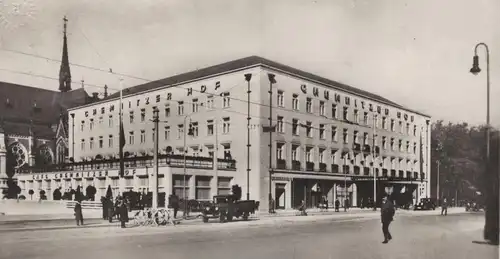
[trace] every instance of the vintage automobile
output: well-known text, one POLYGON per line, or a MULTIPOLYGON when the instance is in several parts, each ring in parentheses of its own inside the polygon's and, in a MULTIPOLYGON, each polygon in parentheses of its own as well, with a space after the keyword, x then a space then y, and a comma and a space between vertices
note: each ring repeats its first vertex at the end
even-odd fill
POLYGON ((206 206, 202 213, 203 222, 207 223, 210 218, 219 218, 221 223, 228 221, 230 222, 234 217, 238 218, 241 217, 245 220, 248 220, 250 214, 254 214, 258 207, 258 202, 251 200, 235 200, 233 195, 218 195, 213 197, 213 201, 210 205, 206 206))
POLYGON ((421 198, 420 202, 418 203, 414 206, 414 210, 435 210, 436 208, 437 207, 435 202, 434 199, 428 198, 421 198))

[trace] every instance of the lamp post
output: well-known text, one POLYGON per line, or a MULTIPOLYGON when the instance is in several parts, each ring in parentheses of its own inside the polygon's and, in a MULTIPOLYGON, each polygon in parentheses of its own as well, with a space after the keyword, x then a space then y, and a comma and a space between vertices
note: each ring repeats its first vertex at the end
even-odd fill
POLYGON ((375 114, 373 114, 373 136, 372 155, 372 161, 373 181, 373 205, 374 203, 373 210, 375 211, 377 210, 376 206, 377 196, 377 187, 376 183, 377 177, 375 167, 375 161, 376 149, 375 151, 376 139, 377 135, 376 135, 377 115, 375 114))
POLYGON ((486 164, 490 163, 489 162, 490 154, 490 71, 489 50, 488 46, 484 43, 478 43, 475 47, 474 51, 473 64, 472 69, 471 67, 470 71, 472 74, 477 75, 481 70, 479 67, 479 58, 477 54, 478 46, 482 46, 486 49, 486 53, 487 71, 486 70, 487 82, 486 86, 487 88, 487 94, 486 109, 487 113, 486 118, 486 164))
POLYGON ((184 115, 184 129, 183 158, 184 162, 183 163, 183 190, 184 206, 183 217, 186 218, 187 216, 187 211, 188 205, 187 207, 186 182, 187 175, 186 162, 186 156, 187 150, 186 143, 187 135, 193 135, 192 130, 190 127, 188 130, 186 123, 187 119, 190 115, 186 115, 185 117, 184 115))
POLYGON ((250 112, 250 92, 251 94, 250 87, 250 81, 252 77, 252 74, 245 74, 245 79, 247 82, 247 171, 247 191, 246 196, 247 200, 250 200, 249 187, 250 189, 249 185, 250 165, 250 146, 251 148, 250 139, 250 119, 251 121, 250 112))
MULTIPOLYGON (((73 161, 75 156, 74 151, 74 147, 75 143, 74 136, 75 122, 74 120, 75 114, 73 113, 70 114, 72 118, 72 153, 71 157, 73 157, 73 161)), ((62 161, 64 161, 63 159, 62 161)))
POLYGON ((441 198, 440 191, 440 161, 438 160, 436 161, 437 165, 437 200, 440 205, 440 196, 441 198))
POLYGON ((343 203, 344 210, 345 212, 347 211, 346 202, 348 192, 347 191, 347 173, 349 172, 345 172, 345 167, 347 162, 346 155, 348 154, 344 155, 342 159, 343 163, 342 167, 342 171, 344 174, 344 188, 343 203))
POLYGON ((269 213, 273 213, 274 211, 274 204, 272 200, 272 153, 273 155, 272 148, 272 133, 274 132, 275 128, 272 124, 272 86, 276 83, 275 76, 275 75, 270 73, 269 72, 268 77, 270 83, 269 88, 268 94, 269 92, 269 124, 268 128, 264 128, 264 132, 269 132, 269 180, 268 178, 269 184, 268 190, 269 208, 269 213))
POLYGON ((154 116, 153 120, 154 124, 154 161, 153 184, 153 195, 152 200, 153 204, 152 205, 153 209, 157 209, 158 205, 158 173, 159 169, 158 164, 159 139, 159 111, 156 107, 153 112, 154 112, 154 116))

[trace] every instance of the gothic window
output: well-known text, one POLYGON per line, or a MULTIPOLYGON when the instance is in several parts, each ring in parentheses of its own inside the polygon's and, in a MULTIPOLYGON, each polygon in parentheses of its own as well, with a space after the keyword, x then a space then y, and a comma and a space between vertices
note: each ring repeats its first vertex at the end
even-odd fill
POLYGON ((14 142, 8 149, 8 160, 14 167, 15 168, 19 168, 27 163, 27 151, 25 147, 21 144, 18 142, 14 142))
MULTIPOLYGON (((52 151, 49 146, 45 145, 44 145, 39 148, 37 156, 37 165, 48 165, 53 164, 54 160, 54 156, 52 151)), ((64 157, 64 148, 61 153, 64 157)))

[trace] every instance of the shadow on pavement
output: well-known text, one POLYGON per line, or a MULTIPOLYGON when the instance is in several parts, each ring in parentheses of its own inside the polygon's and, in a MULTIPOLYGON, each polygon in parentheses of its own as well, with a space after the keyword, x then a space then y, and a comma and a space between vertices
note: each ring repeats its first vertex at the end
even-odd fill
POLYGON ((498 243, 494 243, 490 241, 473 241, 471 242, 475 244, 488 245, 495 246, 499 246, 499 244, 498 243))

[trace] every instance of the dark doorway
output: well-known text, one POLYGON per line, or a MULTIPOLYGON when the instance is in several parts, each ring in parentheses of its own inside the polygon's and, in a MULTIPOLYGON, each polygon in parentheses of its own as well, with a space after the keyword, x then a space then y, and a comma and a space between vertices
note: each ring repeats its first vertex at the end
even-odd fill
POLYGON ((285 209, 286 206, 285 201, 286 194, 285 189, 285 185, 283 184, 277 184, 275 190, 276 209, 285 209))

